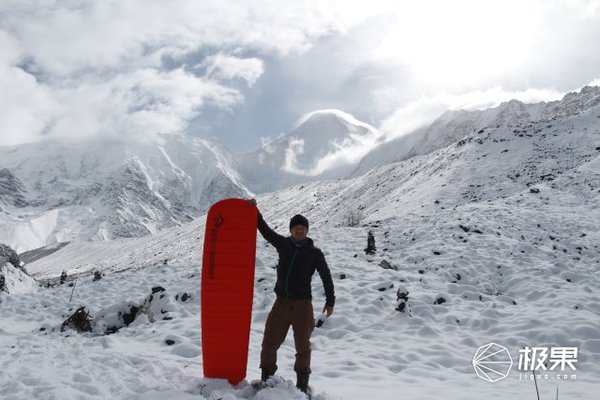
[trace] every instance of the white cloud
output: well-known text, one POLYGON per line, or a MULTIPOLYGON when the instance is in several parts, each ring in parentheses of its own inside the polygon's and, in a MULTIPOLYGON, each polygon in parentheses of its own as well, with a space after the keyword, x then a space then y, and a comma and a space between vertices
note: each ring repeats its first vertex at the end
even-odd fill
POLYGON ((3 24, 19 38, 25 51, 32 56, 41 68, 55 74, 68 74, 87 68, 123 67, 124 63, 135 66, 157 65, 162 55, 182 57, 203 48, 237 49, 244 48, 285 54, 304 50, 311 46, 311 40, 334 30, 341 30, 366 18, 340 1, 334 1, 326 5, 317 0, 298 2, 294 1, 274 2, 232 0, 215 3, 191 0, 173 0, 166 3, 161 0, 107 0, 98 2, 81 1, 59 2, 48 1, 44 7, 28 2, 16 2, 0 5, 3 24))
POLYGON ((366 136, 352 135, 343 142, 336 145, 336 149, 330 152, 323 157, 319 159, 313 167, 307 170, 296 169, 296 173, 308 176, 317 176, 331 170, 338 168, 352 165, 356 163, 370 151, 375 146, 378 135, 372 135, 366 136))
POLYGON ((0 97, 0 145, 12 145, 40 140, 42 134, 52 122, 59 107, 49 90, 45 87, 38 84, 33 76, 16 67, 7 67, 3 65, 0 68, 0 86, 2 93, 0 97))
MULTIPOLYGON (((600 65, 600 50, 596 39, 600 34, 600 6, 596 0, 511 0, 480 2, 474 0, 409 2, 387 0, 355 1, 302 1, 226 0, 217 2, 188 0, 100 0, 5 0, 0 3, 0 105, 0 143, 18 143, 52 135, 67 137, 102 135, 128 135, 136 137, 185 130, 189 122, 201 117, 207 104, 227 109, 243 107, 244 95, 254 94, 252 111, 238 115, 264 116, 270 112, 293 118, 314 108, 343 107, 357 116, 370 115, 395 134, 423 123, 446 107, 477 107, 506 99, 505 94, 526 96, 528 87, 572 90, 594 78, 600 65), (275 63, 281 68, 273 80, 286 87, 279 98, 261 86, 275 63), (315 47, 321 46, 308 61, 302 57, 315 47), (506 91, 486 88, 505 87, 506 91)), ((280 126, 257 133, 256 142, 260 136, 283 130, 280 126)))
POLYGON ((206 104, 227 109, 244 100, 237 86, 240 82, 251 88, 263 72, 263 61, 255 56, 243 58, 237 56, 238 52, 261 54, 287 55, 304 51, 310 47, 314 39, 334 31, 342 31, 366 18, 365 5, 353 6, 339 0, 326 4, 315 0, 299 2, 274 2, 234 0, 215 2, 189 0, 69 1, 7 1, 0 3, 0 23, 4 30, 0 32, 0 90, 3 94, 0 113, 3 128, 0 137, 2 144, 25 142, 49 136, 85 138, 98 135, 137 137, 184 130, 189 122, 200 114, 206 104), (198 76, 186 70, 186 62, 204 58, 205 76, 198 76))
POLYGON ((38 140, 41 134, 51 122, 58 107, 48 87, 39 84, 35 77, 15 65, 20 62, 23 55, 18 46, 18 42, 5 32, 0 30, 0 90, 2 94, 0 98, 0 145, 11 145, 38 140))
POLYGON ((114 139, 121 138, 129 140, 148 139, 156 138, 158 134, 176 133, 183 131, 188 121, 196 115, 199 109, 208 103, 223 107, 229 107, 242 99, 238 91, 195 76, 180 68, 169 71, 159 71, 155 69, 142 69, 129 74, 119 75, 108 81, 98 81, 74 82, 72 86, 58 90, 54 93, 63 106, 62 111, 49 132, 50 135, 63 138, 88 138, 96 136, 109 136, 114 139))
POLYGON ((251 87, 256 81, 263 73, 263 61, 255 57, 249 58, 240 58, 220 53, 219 53, 208 57, 198 66, 206 68, 208 76, 226 80, 242 79, 251 87))
POLYGON ((285 151, 284 164, 282 168, 284 171, 300 175, 305 175, 304 171, 298 166, 298 157, 304 153, 304 140, 300 138, 293 138, 289 143, 285 151))

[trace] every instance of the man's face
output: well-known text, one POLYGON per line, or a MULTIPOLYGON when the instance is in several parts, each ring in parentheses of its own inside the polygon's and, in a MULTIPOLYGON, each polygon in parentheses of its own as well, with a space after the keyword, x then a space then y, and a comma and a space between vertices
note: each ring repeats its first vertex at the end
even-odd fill
POLYGON ((291 234, 293 239, 297 241, 305 239, 308 233, 308 228, 303 225, 297 225, 291 228, 291 234))

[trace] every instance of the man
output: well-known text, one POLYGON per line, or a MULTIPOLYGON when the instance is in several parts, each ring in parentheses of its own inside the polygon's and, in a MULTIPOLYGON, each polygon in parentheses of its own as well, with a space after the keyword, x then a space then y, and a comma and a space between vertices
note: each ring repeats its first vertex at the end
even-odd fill
MULTIPOLYGON (((277 369, 277 351, 285 339, 290 326, 292 326, 296 351, 296 357, 294 369, 297 374, 297 388, 308 394, 308 384, 310 372, 311 350, 310 337, 314 328, 311 287, 312 276, 316 270, 322 279, 326 297, 326 303, 323 311, 328 317, 333 313, 335 302, 334 287, 330 271, 321 250, 314 246, 312 239, 307 237, 309 226, 308 220, 301 215, 295 215, 291 220, 289 226, 291 236, 285 237, 272 230, 258 212, 258 229, 263 237, 274 246, 278 253, 277 278, 274 290, 277 297, 269 314, 265 326, 261 356, 261 378, 264 383, 277 369)), ((256 206, 256 201, 250 198, 249 203, 256 206)))

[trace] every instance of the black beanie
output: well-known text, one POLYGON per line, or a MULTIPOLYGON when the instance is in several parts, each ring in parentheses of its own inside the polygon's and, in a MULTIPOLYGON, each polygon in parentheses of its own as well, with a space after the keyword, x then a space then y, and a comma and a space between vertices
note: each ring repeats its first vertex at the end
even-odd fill
POLYGON ((290 221, 289 229, 291 230, 294 226, 301 225, 305 226, 308 230, 309 226, 309 223, 307 219, 303 216, 299 214, 298 214, 293 217, 290 221))

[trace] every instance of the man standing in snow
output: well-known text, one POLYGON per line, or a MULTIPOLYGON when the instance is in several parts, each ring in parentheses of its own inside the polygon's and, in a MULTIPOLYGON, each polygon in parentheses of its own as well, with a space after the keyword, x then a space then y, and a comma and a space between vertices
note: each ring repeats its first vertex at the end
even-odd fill
MULTIPOLYGON (((285 237, 272 230, 258 212, 258 229, 263 237, 274 246, 278 253, 277 276, 275 287, 276 299, 266 321, 262 345, 261 360, 261 378, 264 383, 277 369, 277 352, 284 340, 291 324, 293 330, 296 353, 294 369, 297 374, 297 387, 307 394, 310 374, 311 348, 310 338, 315 325, 312 303, 311 282, 315 269, 319 273, 325 289, 326 303, 323 311, 329 316, 333 313, 335 301, 334 286, 330 271, 321 250, 314 246, 312 239, 307 237, 309 226, 308 220, 301 215, 295 215, 291 220, 289 226, 291 236, 285 237)), ((256 206, 256 199, 249 199, 249 204, 256 206)))

